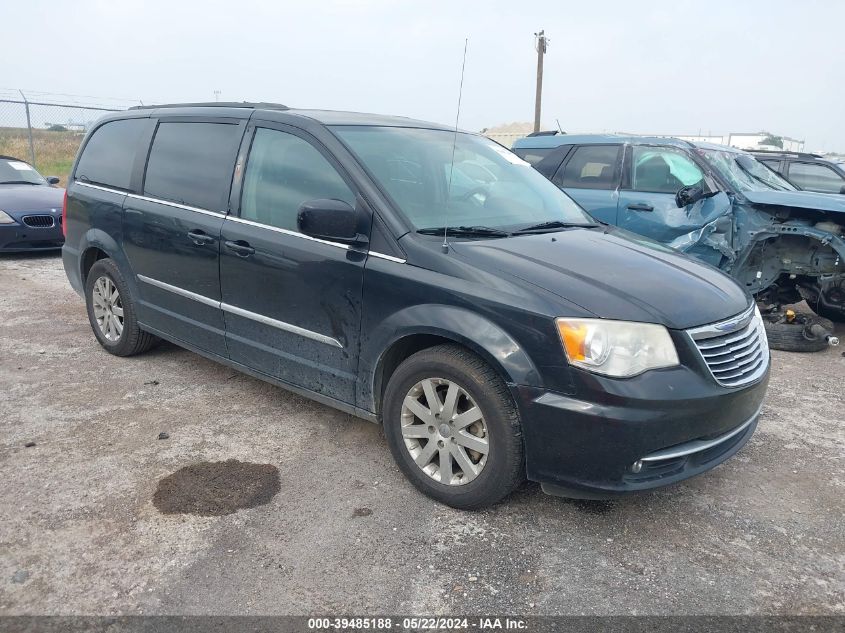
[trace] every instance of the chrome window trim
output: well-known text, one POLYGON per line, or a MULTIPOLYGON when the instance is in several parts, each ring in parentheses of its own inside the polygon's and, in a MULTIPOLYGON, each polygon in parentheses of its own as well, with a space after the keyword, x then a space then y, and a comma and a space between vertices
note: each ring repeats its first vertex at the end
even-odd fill
MULTIPOLYGON (((286 235, 300 238, 315 242, 332 246, 346 250, 352 250, 352 246, 309 236, 302 233, 268 225, 231 215, 160 199, 82 182, 75 179, 74 184, 108 192, 124 195, 130 198, 169 206, 215 217, 220 217, 234 222, 269 230, 286 235)), ((407 263, 405 259, 369 250, 369 255, 377 258, 402 264, 407 263)))
POLYGON ((337 339, 253 312, 216 300, 207 297, 161 281, 138 274, 138 280, 145 283, 212 307, 285 331, 335 347, 343 348, 342 344, 337 339))
POLYGON ((693 440, 677 446, 659 450, 640 458, 639 461, 648 462, 667 460, 689 455, 705 451, 722 443, 741 433, 759 417, 763 406, 762 403, 755 413, 747 420, 732 430, 711 440, 693 440))
POLYGON ((134 199, 160 204, 190 211, 214 217, 222 218, 226 217, 226 214, 222 212, 217 212, 205 209, 170 201, 142 195, 131 193, 126 193, 127 197, 134 199))
POLYGON ((406 263, 406 259, 396 257, 378 252, 373 251, 369 251, 369 255, 377 258, 402 264, 406 263))
POLYGON ((291 236, 302 238, 307 240, 332 246, 348 250, 352 248, 348 245, 325 240, 309 236, 302 233, 268 225, 234 216, 230 215, 226 219, 234 222, 256 227, 291 236))
POLYGON ((156 198, 119 190, 98 185, 95 185, 75 180, 74 184, 108 192, 124 195, 130 198, 164 205, 191 211, 215 217, 226 218, 226 214, 175 202, 156 198))
POLYGON ((117 194, 124 195, 129 195, 128 192, 99 185, 92 184, 83 182, 78 180, 74 180, 73 184, 80 186, 117 194))
POLYGON ((212 307, 220 308, 220 302, 202 295, 160 281, 140 274, 137 275, 138 280, 145 283, 187 298, 212 307))

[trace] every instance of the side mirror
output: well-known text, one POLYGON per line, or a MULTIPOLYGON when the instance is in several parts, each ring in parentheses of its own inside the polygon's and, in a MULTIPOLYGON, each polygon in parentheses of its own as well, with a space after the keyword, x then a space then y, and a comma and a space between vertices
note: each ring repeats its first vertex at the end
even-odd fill
POLYGON ((358 232, 360 214, 347 202, 335 199, 315 199, 304 203, 299 207, 297 219, 298 228, 303 234, 320 239, 345 243, 358 243, 367 241, 365 236, 358 232))
POLYGON ((692 185, 681 188, 676 194, 675 199, 677 207, 682 208, 694 203, 705 197, 704 189, 699 185, 692 185))
POLYGON ((842 186, 839 192, 841 194, 845 194, 845 186, 842 186))
POLYGON ((55 176, 48 176, 47 175, 46 180, 48 184, 53 185, 59 184, 60 180, 61 179, 55 176))

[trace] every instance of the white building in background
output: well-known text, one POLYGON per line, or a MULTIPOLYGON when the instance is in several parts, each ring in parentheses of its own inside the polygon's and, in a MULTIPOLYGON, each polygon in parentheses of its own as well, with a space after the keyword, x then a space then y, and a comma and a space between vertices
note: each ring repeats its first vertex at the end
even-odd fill
POLYGON ((782 136, 783 147, 761 144, 767 137, 779 135, 762 132, 756 133, 730 133, 726 135, 678 135, 674 137, 693 142, 704 142, 725 145, 745 150, 777 150, 781 149, 785 151, 800 152, 804 151, 804 141, 782 136))

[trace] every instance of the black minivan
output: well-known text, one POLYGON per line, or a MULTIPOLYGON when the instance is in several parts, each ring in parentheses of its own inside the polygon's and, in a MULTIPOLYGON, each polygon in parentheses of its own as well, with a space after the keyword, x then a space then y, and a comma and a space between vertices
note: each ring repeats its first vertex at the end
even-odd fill
POLYGON ((382 426, 400 470, 423 492, 456 508, 478 508, 501 500, 527 476, 549 493, 579 498, 604 498, 672 483, 708 470, 736 453, 754 432, 767 386, 770 358, 761 319, 749 294, 721 272, 647 239, 598 222, 515 154, 483 136, 404 118, 329 111, 298 110, 270 104, 190 104, 137 109, 103 118, 86 136, 74 166, 66 194, 64 264, 70 283, 85 298, 94 335, 106 350, 121 357, 141 353, 161 338, 382 426))

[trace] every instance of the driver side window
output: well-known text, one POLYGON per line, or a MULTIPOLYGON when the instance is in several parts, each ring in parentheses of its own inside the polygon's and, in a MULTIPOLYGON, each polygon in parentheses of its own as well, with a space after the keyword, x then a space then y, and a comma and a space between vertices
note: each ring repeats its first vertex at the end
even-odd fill
POLYGON ((702 182, 704 177, 703 172, 682 150, 666 147, 634 146, 632 157, 632 187, 634 191, 674 194, 681 188, 702 182))
POLYGON ((300 205, 307 201, 323 198, 341 200, 355 206, 355 195, 340 175, 324 156, 308 142, 293 134, 266 128, 257 128, 247 162, 243 182, 240 218, 283 229, 298 231, 297 218, 300 205))

